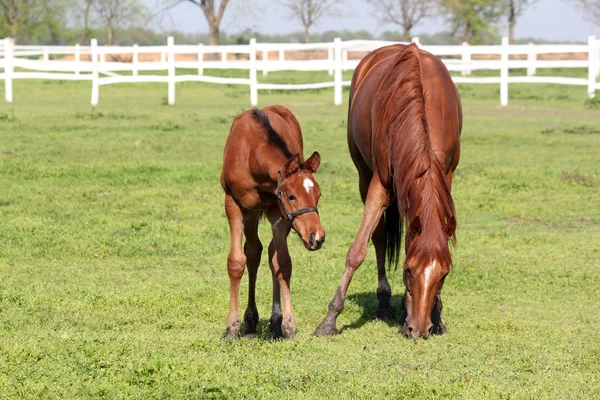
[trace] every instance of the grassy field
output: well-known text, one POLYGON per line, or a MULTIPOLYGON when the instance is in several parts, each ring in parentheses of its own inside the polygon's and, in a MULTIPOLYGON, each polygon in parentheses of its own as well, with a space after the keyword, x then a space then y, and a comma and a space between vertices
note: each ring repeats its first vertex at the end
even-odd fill
MULTIPOLYGON (((347 250, 354 237, 362 215, 356 174, 345 145, 347 91, 343 107, 334 107, 332 90, 289 93, 260 92, 261 106, 280 102, 293 110, 303 127, 306 154, 318 149, 323 164, 316 176, 324 195, 319 206, 328 241, 320 252, 308 253, 294 236, 290 238, 294 271, 292 293, 299 336, 293 341, 270 341, 267 324, 270 314, 271 280, 265 254, 258 276, 259 338, 255 340, 223 341, 228 305, 228 231, 219 179, 223 146, 233 117, 249 106, 247 87, 178 84, 176 106, 165 106, 166 84, 125 84, 101 88, 99 108, 89 108, 90 83, 16 81, 13 105, 0 103, 0 398, 458 398, 575 399, 598 398, 600 387, 600 111, 584 108, 585 88, 542 85, 510 85, 510 107, 500 108, 498 85, 460 86, 465 115, 461 159, 454 181, 453 193, 458 215, 458 243, 454 250, 454 267, 444 286, 444 318, 449 334, 415 342, 402 337, 396 323, 372 320, 376 305, 376 268, 373 248, 351 284, 346 308, 338 320, 341 336, 320 339, 311 335, 324 315, 341 275, 347 250)), ((398 309, 403 289, 401 272, 391 273, 394 306, 398 309)), ((260 231, 265 248, 271 233, 265 222, 260 231)), ((242 310, 245 306, 247 277, 242 282, 242 310)))

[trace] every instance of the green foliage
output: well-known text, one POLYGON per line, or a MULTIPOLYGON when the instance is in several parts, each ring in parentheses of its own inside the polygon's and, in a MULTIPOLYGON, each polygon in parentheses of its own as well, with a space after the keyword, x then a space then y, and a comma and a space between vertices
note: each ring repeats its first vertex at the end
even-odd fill
MULTIPOLYGON (((395 322, 375 321, 377 273, 373 248, 353 279, 345 308, 338 321, 342 334, 331 339, 310 336, 324 315, 343 271, 345 256, 363 215, 356 174, 346 146, 347 105, 334 107, 332 90, 260 93, 260 105, 285 104, 296 114, 303 128, 305 154, 319 150, 323 163, 316 175, 324 196, 318 205, 328 240, 320 252, 307 252, 293 234, 289 239, 294 268, 291 292, 299 331, 296 341, 271 342, 267 332, 272 284, 265 250, 258 276, 259 339, 230 342, 222 340, 229 299, 226 265, 229 235, 219 178, 223 146, 233 118, 248 106, 248 87, 187 83, 177 84, 177 105, 168 108, 160 103, 167 89, 165 84, 129 84, 101 86, 99 108, 90 110, 88 81, 44 85, 35 80, 14 81, 14 105, 0 104, 0 398, 295 398, 341 398, 588 399, 599 394, 600 346, 600 273, 599 134, 567 133, 600 126, 600 113, 582 107, 585 88, 532 84, 510 84, 510 107, 498 107, 498 85, 459 85, 465 117, 461 145, 461 161, 454 175, 452 191, 458 214, 458 245, 453 249, 454 265, 442 291, 448 335, 413 342, 402 337, 395 322)), ((272 72, 266 81, 323 80, 327 74, 272 72)), ((390 274, 394 305, 398 310, 403 289, 401 273, 390 274)), ((259 233, 266 249, 271 228, 263 221, 259 233)), ((245 307, 247 280, 242 279, 241 310, 245 307)), ((242 71, 221 72, 234 76, 242 71)))
POLYGON ((450 23, 453 36, 457 37, 461 42, 465 41, 471 44, 480 44, 492 41, 498 43, 498 33, 495 24, 503 13, 504 5, 504 1, 500 0, 442 0, 441 4, 448 14, 448 22, 450 23))

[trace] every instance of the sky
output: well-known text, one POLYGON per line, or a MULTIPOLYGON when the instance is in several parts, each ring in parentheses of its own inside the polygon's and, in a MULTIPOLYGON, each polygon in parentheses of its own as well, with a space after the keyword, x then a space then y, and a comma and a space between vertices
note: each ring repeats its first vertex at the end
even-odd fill
MULTIPOLYGON (((515 32, 516 38, 538 38, 546 40, 587 42, 588 36, 595 35, 600 38, 600 27, 592 25, 575 8, 570 0, 541 0, 525 11, 517 21, 515 32)), ((233 34, 241 32, 248 28, 263 33, 277 34, 303 30, 301 23, 290 17, 290 13, 276 1, 258 1, 259 9, 253 13, 249 11, 249 7, 236 6, 244 2, 249 5, 251 0, 232 0, 225 13, 225 17, 221 24, 221 31, 233 34)), ((357 30, 364 29, 371 32, 376 36, 387 30, 401 30, 393 25, 381 25, 371 14, 370 6, 363 0, 345 0, 348 15, 323 18, 313 29, 314 33, 329 30, 357 30)), ((208 26, 200 8, 184 0, 171 9, 168 18, 164 18, 161 24, 162 29, 176 29, 187 33, 208 32, 208 26)), ((417 36, 421 33, 435 33, 447 29, 442 19, 424 21, 413 29, 413 36, 417 36)), ((156 4, 162 0, 142 0, 152 9, 156 9, 156 4)), ((507 34, 505 28, 502 34, 507 34)))

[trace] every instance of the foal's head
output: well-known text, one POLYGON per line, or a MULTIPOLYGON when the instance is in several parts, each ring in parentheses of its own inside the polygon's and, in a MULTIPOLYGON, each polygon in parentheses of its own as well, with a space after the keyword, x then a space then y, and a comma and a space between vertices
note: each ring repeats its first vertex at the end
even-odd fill
POLYGON ((289 221, 302 240, 305 247, 311 251, 320 249, 325 239, 325 233, 321 225, 317 207, 321 194, 318 183, 313 179, 313 174, 320 166, 320 156, 318 152, 314 152, 306 161, 302 162, 298 154, 293 155, 283 166, 279 172, 278 191, 279 205, 283 219, 289 221))
POLYGON ((441 301, 439 297, 446 275, 450 272, 451 261, 448 241, 453 238, 456 226, 456 222, 454 216, 442 221, 437 218, 427 218, 425 222, 418 216, 414 216, 410 224, 406 236, 406 247, 407 251, 403 274, 406 291, 404 298, 405 312, 400 321, 403 325, 403 334, 409 337, 416 338, 420 336, 426 338, 431 334, 443 334, 446 329, 441 320, 441 301))

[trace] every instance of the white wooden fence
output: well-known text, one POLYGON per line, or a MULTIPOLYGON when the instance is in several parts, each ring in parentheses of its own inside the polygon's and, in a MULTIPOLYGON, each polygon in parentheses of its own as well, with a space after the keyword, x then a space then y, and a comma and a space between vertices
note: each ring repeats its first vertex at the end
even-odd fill
MULTIPOLYGON (((192 81, 222 84, 249 85, 251 106, 258 105, 258 90, 300 90, 334 87, 334 105, 342 104, 342 88, 351 82, 342 80, 342 71, 355 69, 364 54, 382 46, 393 44, 395 42, 355 40, 342 42, 338 37, 331 43, 297 44, 275 43, 257 43, 254 38, 246 45, 207 46, 203 45, 175 45, 173 38, 169 37, 166 46, 132 46, 124 47, 98 46, 96 38, 91 40, 91 46, 30 46, 14 45, 12 39, 6 38, 0 44, 0 79, 5 79, 5 101, 13 102, 12 80, 26 79, 89 80, 92 84, 91 105, 96 106, 99 100, 99 89, 102 85, 137 82, 157 82, 168 83, 168 104, 175 104, 175 83, 192 81), (261 83, 256 77, 259 70, 265 75, 272 71, 328 71, 333 80, 318 83, 292 84, 261 83), (207 69, 239 69, 248 71, 248 78, 233 78, 208 76, 203 73, 207 69), (286 52, 308 52, 324 55, 319 59, 297 60, 286 58, 286 52), (160 60, 142 61, 143 55, 160 54, 160 60), (177 68, 198 71, 193 74, 177 74, 177 68), (151 75, 147 71, 166 71, 167 75, 151 75), (176 59, 176 55, 187 55, 189 61, 176 59), (268 58, 273 52, 279 54, 274 61, 268 58), (217 55, 207 59, 206 54, 217 55)), ((500 104, 508 105, 508 83, 546 83, 587 86, 587 95, 591 98, 600 87, 596 80, 600 73, 599 41, 590 35, 587 45, 508 45, 508 38, 502 38, 502 45, 471 46, 465 43, 461 46, 419 46, 442 59, 450 71, 461 72, 461 76, 452 76, 455 83, 500 84, 500 104), (588 78, 534 76, 539 68, 584 68, 588 70, 588 78), (473 77, 470 72, 479 70, 499 71, 499 76, 473 77), (509 69, 527 69, 525 76, 509 76, 509 69), (539 59, 541 54, 562 54, 558 59, 539 59)), ((418 37, 412 40, 418 43, 418 37)))

